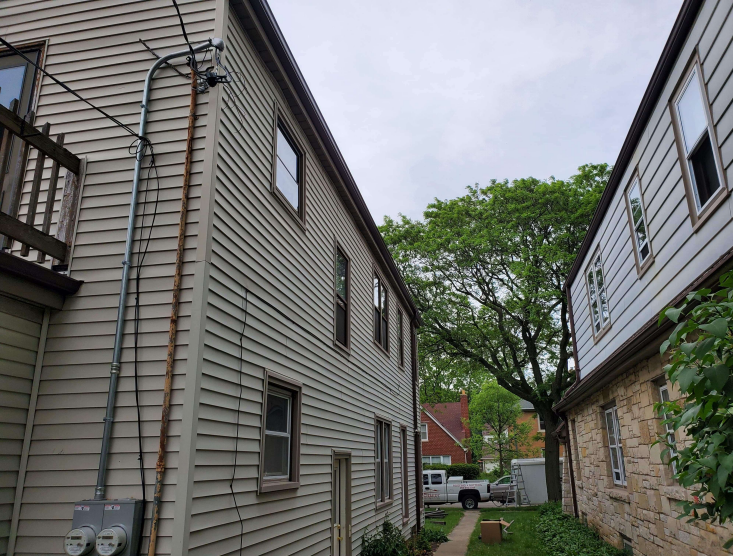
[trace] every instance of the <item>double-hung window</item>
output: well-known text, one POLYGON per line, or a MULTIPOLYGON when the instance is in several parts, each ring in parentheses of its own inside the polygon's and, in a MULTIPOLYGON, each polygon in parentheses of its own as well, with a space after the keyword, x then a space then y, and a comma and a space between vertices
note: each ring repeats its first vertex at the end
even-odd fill
POLYGON ((262 445, 260 459, 260 492, 299 487, 300 433, 300 408, 302 388, 300 384, 272 371, 265 371, 265 389, 263 399, 262 445))
POLYGON ((610 323, 610 318, 606 291, 606 287, 600 250, 594 256, 592 261, 586 273, 590 307, 594 337, 602 331, 605 330, 610 323))
POLYGON ((421 437, 421 441, 424 442, 428 441, 428 427, 427 423, 421 423, 420 426, 421 437))
POLYGON ((375 457, 376 499, 377 503, 385 503, 391 501, 392 497, 392 448, 391 425, 388 421, 377 418, 375 422, 375 457))
MULTIPOLYGON (((669 449, 669 457, 674 457, 676 454, 676 440, 674 427, 671 423, 664 424, 668 444, 670 445, 669 449)), ((665 403, 670 401, 669 392, 666 383, 659 386, 659 390, 660 396, 660 400, 665 403)), ((674 474, 676 474, 676 463, 673 461, 671 467, 674 474)), ((669 416, 665 413, 662 417, 666 420, 669 416)))
POLYGON ((404 367, 405 358, 404 341, 404 315, 401 309, 398 309, 398 352, 399 366, 404 367))
POLYGON ((303 155, 282 121, 278 119, 276 130, 276 161, 274 180, 276 190, 289 208, 293 210, 302 221, 304 210, 304 184, 303 155))
POLYGON ((350 261, 341 250, 337 247, 335 257, 335 282, 334 293, 335 315, 335 339, 337 343, 346 348, 349 347, 349 284, 350 261))
POLYGON ((400 428, 400 432, 402 468, 401 479, 401 496, 403 515, 403 521, 409 519, 408 488, 408 459, 407 430, 404 426, 400 428))
POLYGON ((605 419, 608 443, 610 453, 611 471, 614 484, 626 486, 626 479, 623 455, 620 434, 620 429, 617 411, 617 407, 614 406, 605 410, 605 419))
POLYGON ((721 189, 722 181, 722 174, 718 150, 699 63, 695 61, 673 101, 673 112, 675 117, 677 138, 683 159, 683 175, 687 191, 694 201, 695 213, 693 217, 693 224, 697 223, 697 218, 721 189))
POLYGON ((640 182, 638 176, 635 176, 626 194, 628 211, 632 233, 632 237, 634 248, 639 270, 643 267, 646 262, 650 260, 651 250, 646 222, 646 217, 643 205, 640 182))
POLYGON ((381 346, 384 350, 389 351, 389 345, 388 292, 380 276, 375 272, 373 280, 373 300, 374 304, 373 309, 373 323, 374 341, 381 346))
POLYGON ((451 458, 450 454, 445 456, 423 456, 422 459, 424 465, 438 464, 451 465, 451 458))

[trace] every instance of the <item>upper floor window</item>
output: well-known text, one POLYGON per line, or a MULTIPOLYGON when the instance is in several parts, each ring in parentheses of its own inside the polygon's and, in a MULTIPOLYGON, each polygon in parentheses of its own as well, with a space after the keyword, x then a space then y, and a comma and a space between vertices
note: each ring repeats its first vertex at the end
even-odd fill
POLYGON ((646 222, 646 217, 643 205, 640 182, 638 176, 635 176, 626 194, 628 210, 632 233, 635 255, 638 265, 638 270, 644 267, 645 263, 650 260, 651 250, 646 222))
POLYGON ((618 421, 617 407, 614 406, 605 410, 605 418, 608 443, 610 453, 611 471, 614 484, 626 486, 626 481, 625 468, 623 456, 623 449, 621 444, 619 420, 618 421))
POLYGON ((401 309, 398 309, 398 332, 399 336, 398 341, 398 353, 399 365, 403 368, 405 360, 404 339, 404 315, 401 309))
POLYGON ((420 425, 421 439, 423 441, 428 441, 428 427, 427 423, 421 423, 420 425))
POLYGON ((374 336, 374 341, 381 346, 384 350, 389 351, 389 331, 388 308, 388 292, 380 276, 375 272, 373 280, 374 310, 373 320, 374 336))
POLYGON ((388 421, 377 418, 375 422, 375 462, 376 494, 377 504, 391 501, 392 495, 392 448, 391 425, 388 421))
POLYGON ((344 347, 349 348, 349 279, 350 265, 349 260, 341 250, 337 247, 335 257, 335 285, 334 289, 335 317, 335 340, 344 347))
POLYGON ((696 59, 673 100, 673 110, 676 135, 683 161, 683 178, 692 210, 693 224, 697 224, 700 215, 711 205, 711 201, 723 192, 721 165, 706 93, 699 63, 696 59))
POLYGON ((302 218, 303 214, 304 194, 304 187, 303 154, 281 120, 278 119, 276 131, 276 155, 275 188, 289 206, 302 218))
POLYGON ((605 282, 600 251, 595 254, 595 255, 586 273, 593 330, 594 336, 598 334, 602 331, 609 325, 610 321, 605 282))

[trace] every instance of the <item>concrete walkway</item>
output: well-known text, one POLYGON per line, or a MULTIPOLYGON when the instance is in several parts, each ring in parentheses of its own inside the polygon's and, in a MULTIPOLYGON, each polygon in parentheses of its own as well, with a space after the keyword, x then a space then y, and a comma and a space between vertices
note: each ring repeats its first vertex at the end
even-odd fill
POLYGON ((466 511, 458 524, 449 535, 449 542, 441 544, 435 552, 435 556, 465 556, 470 538, 482 513, 476 509, 471 511, 466 511))

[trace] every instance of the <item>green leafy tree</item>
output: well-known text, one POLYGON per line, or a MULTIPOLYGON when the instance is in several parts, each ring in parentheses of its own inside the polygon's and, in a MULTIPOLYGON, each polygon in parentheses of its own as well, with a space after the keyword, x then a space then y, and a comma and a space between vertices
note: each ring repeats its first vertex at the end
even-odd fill
POLYGON ((440 403, 457 402, 460 398, 460 390, 466 390, 470 400, 474 393, 479 390, 482 384, 489 376, 483 368, 469 361, 452 357, 439 353, 428 353, 419 346, 420 374, 420 403, 440 403))
MULTIPOLYGON (((682 502, 683 517, 688 516, 690 522, 699 520, 722 524, 733 519, 733 378, 733 272, 728 272, 719 279, 721 288, 714 292, 704 289, 690 293, 681 308, 665 308, 659 319, 660 324, 667 318, 678 324, 660 349, 662 354, 669 350, 671 354, 669 363, 664 369, 670 380, 678 385, 681 399, 654 405, 664 419, 663 424, 672 426, 674 431, 684 431, 689 439, 681 449, 667 434, 657 441, 667 445, 661 456, 676 467, 676 476, 682 486, 693 488, 694 502, 682 502)), ((725 547, 733 546, 733 539, 729 539, 725 547)))
MULTIPOLYGON (((582 166, 576 175, 567 180, 525 178, 512 181, 492 181, 487 187, 469 186, 464 196, 446 201, 436 200, 427 207, 423 220, 385 218, 381 231, 405 279, 425 323, 419 330, 422 353, 438 354, 481 367, 495 378, 500 386, 532 403, 545 422, 548 431, 553 431, 559 423, 552 408, 575 378, 568 364, 572 356, 571 336, 567 316, 567 305, 563 285, 610 173, 609 166, 603 164, 582 166)), ((559 500, 561 496, 558 440, 551 433, 546 438, 546 476, 549 500, 559 500)))
POLYGON ((511 459, 525 457, 530 440, 531 426, 528 422, 518 423, 522 410, 520 404, 520 398, 498 385, 495 381, 485 382, 480 391, 473 396, 469 405, 469 417, 471 434, 470 443, 472 451, 477 461, 484 456, 491 456, 497 461, 500 477, 510 468, 511 459))

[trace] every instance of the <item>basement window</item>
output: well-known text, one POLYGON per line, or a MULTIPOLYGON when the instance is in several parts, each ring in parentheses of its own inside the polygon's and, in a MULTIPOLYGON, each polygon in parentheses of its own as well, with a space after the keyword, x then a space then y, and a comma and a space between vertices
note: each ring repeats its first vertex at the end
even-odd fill
POLYGON ((260 492, 299 488, 301 394, 302 390, 301 384, 271 371, 266 371, 263 407, 260 465, 260 492))
MULTIPOLYGON (((676 440, 674 426, 668 423, 664 425, 667 438, 667 440, 674 448, 669 448, 669 457, 673 457, 676 455, 676 440)), ((670 402, 669 391, 666 382, 659 386, 660 402, 670 402)), ((676 463, 672 461, 671 466, 673 474, 677 474, 676 463)), ((668 415, 665 413, 663 419, 667 419, 668 415)))

